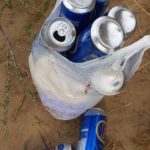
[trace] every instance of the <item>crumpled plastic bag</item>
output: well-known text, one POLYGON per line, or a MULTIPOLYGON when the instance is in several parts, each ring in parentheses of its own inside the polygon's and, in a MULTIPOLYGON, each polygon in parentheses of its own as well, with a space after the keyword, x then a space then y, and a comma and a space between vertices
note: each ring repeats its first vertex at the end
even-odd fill
MULTIPOLYGON (((125 81, 125 85, 129 79, 134 75, 138 68, 141 63, 144 52, 150 48, 150 36, 146 36, 133 44, 127 47, 121 49, 117 51, 112 54, 105 57, 99 58, 82 63, 75 63, 71 62, 63 56, 55 51, 50 47, 43 47, 41 43, 41 33, 40 31, 32 46, 32 50, 29 57, 29 64, 32 77, 35 86, 38 92, 42 102, 44 106, 53 117, 57 119, 65 120, 69 120, 78 117, 88 109, 96 105, 103 98, 105 94, 101 90, 102 85, 100 81, 101 75, 100 75, 104 69, 109 69, 120 70, 124 73, 125 81)), ((57 0, 55 7, 52 12, 50 16, 45 21, 55 18, 59 16, 61 0, 57 0)), ((113 95, 118 93, 112 93, 113 95)))

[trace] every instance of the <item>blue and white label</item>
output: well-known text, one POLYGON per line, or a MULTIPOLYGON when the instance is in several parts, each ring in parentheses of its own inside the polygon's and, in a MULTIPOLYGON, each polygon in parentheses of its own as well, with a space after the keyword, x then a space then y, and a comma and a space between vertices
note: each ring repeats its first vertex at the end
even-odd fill
POLYGON ((105 142, 106 126, 106 117, 103 115, 95 115, 91 116, 86 116, 83 118, 83 122, 80 134, 80 138, 78 143, 78 147, 77 150, 103 150, 105 142))

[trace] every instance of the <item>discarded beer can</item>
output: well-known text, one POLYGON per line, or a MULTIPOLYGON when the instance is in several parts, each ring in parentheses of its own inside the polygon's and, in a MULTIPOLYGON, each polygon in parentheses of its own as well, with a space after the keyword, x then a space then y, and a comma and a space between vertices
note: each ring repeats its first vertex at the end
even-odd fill
POLYGON ((50 46, 50 47, 58 52, 62 52, 66 51, 70 49, 74 43, 76 36, 76 31, 74 26, 68 19, 61 17, 54 19, 49 21, 45 23, 42 29, 41 33, 43 41, 46 44, 44 45, 50 46))
POLYGON ((112 18, 107 16, 103 16, 95 20, 93 24, 83 31, 80 35, 77 41, 76 47, 74 51, 68 56, 68 60, 69 59, 74 62, 82 62, 86 61, 100 57, 102 57, 112 53, 117 50, 123 45, 124 41, 124 34, 123 30, 121 26, 116 20, 112 18))
POLYGON ((78 143, 77 150, 103 150, 105 143, 106 125, 106 120, 107 120, 103 110, 99 108, 93 108, 91 109, 85 113, 83 117, 83 121, 80 133, 80 138, 78 143))
POLYGON ((69 144, 60 144, 60 145, 48 148, 50 149, 48 150, 72 150, 72 146, 69 144))
POLYGON ((109 11, 108 16, 115 18, 121 25, 123 28, 125 34, 125 38, 127 38, 132 35, 136 28, 137 22, 136 17, 132 11, 126 8, 119 6, 115 6, 117 7, 114 7, 109 11))
POLYGON ((92 17, 94 8, 95 8, 95 0, 63 0, 61 6, 61 11, 60 15, 69 19, 74 25, 76 27, 77 33, 79 33, 88 26, 91 22, 92 17))

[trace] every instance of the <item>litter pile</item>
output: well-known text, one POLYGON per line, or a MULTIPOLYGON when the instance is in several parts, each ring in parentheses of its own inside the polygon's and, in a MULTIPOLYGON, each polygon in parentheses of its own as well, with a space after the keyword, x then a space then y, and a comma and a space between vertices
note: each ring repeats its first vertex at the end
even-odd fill
POLYGON ((142 58, 146 50, 150 49, 150 35, 148 35, 131 45, 123 48, 124 41, 133 33, 136 27, 136 18, 132 11, 126 8, 119 6, 114 7, 110 10, 107 9, 108 1, 92 0, 57 0, 56 4, 54 9, 43 25, 36 39, 33 44, 31 53, 29 57, 29 64, 34 84, 38 92, 44 106, 48 110, 51 115, 57 119, 67 120, 75 118, 79 116, 89 109, 96 105, 105 95, 113 95, 118 94, 131 78, 137 70, 142 60, 142 58))

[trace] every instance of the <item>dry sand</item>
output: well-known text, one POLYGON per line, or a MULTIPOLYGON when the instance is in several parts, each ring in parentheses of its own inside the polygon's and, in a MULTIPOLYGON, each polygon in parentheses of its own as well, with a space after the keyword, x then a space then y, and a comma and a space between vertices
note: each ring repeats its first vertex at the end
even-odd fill
MULTIPOLYGON (((43 9, 44 0, 30 0, 28 5, 25 0, 12 0, 12 5, 8 7, 5 7, 0 15, 0 35, 0 150, 42 150, 51 145, 56 145, 60 143, 70 143, 75 144, 78 138, 80 126, 80 118, 70 121, 61 121, 53 119, 43 107, 32 83, 28 65, 28 58, 32 42, 35 38, 29 37, 33 35, 33 31, 39 31, 42 24, 45 19, 49 14, 54 5, 55 1, 54 0, 50 0, 50 4, 47 11, 43 15, 43 17, 37 18, 41 15, 38 11, 43 9), (29 27, 32 25, 33 28, 29 27)), ((123 91, 119 95, 110 97, 105 97, 98 106, 103 108, 106 112, 108 116, 107 143, 106 150, 150 150, 150 51, 145 54, 141 67, 123 91)), ((149 0, 111 0, 111 4, 110 7, 117 5, 122 5, 131 8, 137 16, 138 22, 138 27, 134 35, 125 44, 129 44, 137 40, 143 36, 150 33, 150 5, 149 0)), ((0 0, 0 7, 5 3, 0 0)))

